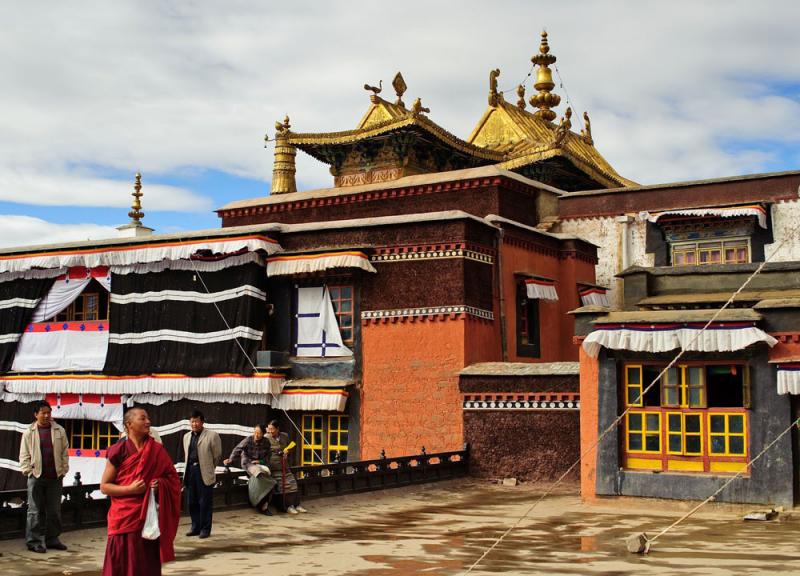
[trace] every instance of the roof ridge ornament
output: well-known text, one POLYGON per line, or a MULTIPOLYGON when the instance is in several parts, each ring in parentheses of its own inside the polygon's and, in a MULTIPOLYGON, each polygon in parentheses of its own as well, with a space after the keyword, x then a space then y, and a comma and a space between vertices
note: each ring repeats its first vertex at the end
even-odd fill
POLYGON ((519 109, 524 110, 526 106, 525 97, 525 93, 526 89, 524 84, 520 84, 517 89, 516 92, 519 98, 516 104, 519 109))
POLYGON ((405 104, 402 99, 402 97, 407 90, 407 86, 402 75, 400 71, 398 71, 393 80, 392 85, 395 90, 397 98, 394 104, 405 108, 405 104))
POLYGON ((491 70, 489 74, 489 92, 488 101, 489 105, 493 107, 497 107, 499 103, 500 98, 497 89, 498 84, 497 79, 500 74, 500 70, 498 67, 497 69, 491 70))
POLYGON ((557 114, 550 109, 559 105, 561 99, 559 95, 552 93, 555 84, 552 78, 552 72, 549 67, 557 61, 557 57, 550 53, 550 48, 547 40, 548 36, 547 32, 543 30, 541 34, 541 41, 539 49, 539 53, 534 55, 531 59, 532 63, 538 67, 534 88, 539 92, 530 98, 529 102, 533 107, 538 108, 534 115, 551 122, 556 119, 557 114))
POLYGON ((586 143, 590 145, 594 145, 594 143, 591 132, 591 124, 588 113, 587 111, 584 111, 583 116, 585 127, 586 128, 581 130, 581 135, 583 139, 586 143))
POLYGON ((375 103, 378 98, 378 94, 382 92, 382 79, 380 79, 378 88, 365 83, 363 87, 366 91, 370 91, 374 93, 370 97, 371 102, 375 103))
POLYGON ((142 226, 141 220, 145 215, 145 213, 141 211, 142 206, 141 201, 143 194, 141 191, 142 187, 141 182, 141 173, 137 172, 135 176, 134 192, 132 194, 134 200, 131 207, 132 209, 127 215, 132 219, 131 224, 138 226, 142 226))
POLYGON ((430 109, 422 106, 421 98, 417 97, 412 105, 411 112, 412 116, 416 117, 423 113, 430 113, 430 109))
POLYGON ((571 121, 572 112, 571 107, 568 107, 564 116, 561 120, 554 133, 553 143, 552 147, 561 147, 564 143, 569 133, 572 126, 571 121))

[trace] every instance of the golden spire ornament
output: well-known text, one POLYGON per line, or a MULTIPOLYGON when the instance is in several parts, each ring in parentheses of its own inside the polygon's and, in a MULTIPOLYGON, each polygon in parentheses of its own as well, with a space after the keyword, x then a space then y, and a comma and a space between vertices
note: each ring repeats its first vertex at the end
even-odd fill
POLYGON ((547 121, 553 121, 557 115, 551 108, 557 107, 561 100, 559 95, 552 93, 552 91, 555 86, 549 66, 557 61, 556 55, 550 54, 550 49, 547 38, 547 32, 543 31, 541 35, 541 42, 538 53, 531 58, 532 64, 538 66, 534 88, 539 92, 528 100, 533 107, 539 109, 533 114, 547 121))
POLYGON ((137 172, 135 175, 135 180, 134 191, 132 194, 134 200, 131 207, 132 209, 127 215, 132 219, 130 224, 141 225, 141 220, 145 214, 141 210, 142 207, 140 198, 144 195, 141 191, 142 187, 141 182, 141 174, 137 172))
POLYGON ((526 105, 525 98, 525 88, 524 84, 520 84, 517 89, 518 100, 516 104, 519 109, 524 110, 526 105))
POLYGON ((275 145, 273 171, 273 176, 271 186, 271 192, 274 194, 296 192, 296 182, 295 178, 296 170, 295 164, 296 148, 289 142, 289 138, 291 125, 287 114, 282 122, 275 122, 275 145))

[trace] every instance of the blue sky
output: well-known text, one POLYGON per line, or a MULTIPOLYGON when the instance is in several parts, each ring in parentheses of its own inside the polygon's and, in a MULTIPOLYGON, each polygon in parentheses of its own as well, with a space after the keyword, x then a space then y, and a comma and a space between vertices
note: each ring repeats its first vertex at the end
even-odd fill
MULTIPOLYGON (((143 172, 145 223, 162 233, 219 226, 214 210, 230 201, 268 194, 273 149, 264 149, 263 134, 288 112, 295 131, 316 132, 352 129, 369 104, 363 83, 387 85, 400 69, 409 85, 407 101, 421 96, 431 119, 464 139, 485 110, 488 70, 501 68, 500 87, 510 92, 528 73, 542 27, 547 27, 561 77, 559 115, 571 103, 578 119, 588 109, 596 146, 622 175, 645 184, 800 168, 800 36, 796 33, 800 3, 785 1, 589 1, 541 2, 535 0, 406 2, 401 10, 386 10, 384 3, 338 0, 324 3, 302 0, 287 4, 232 0, 226 4, 121 0, 111 3, 71 2, 3 3, 0 12, 6 25, 0 40, 0 72, 4 80, 0 100, 0 246, 113 237, 115 226, 126 223, 134 172, 143 172)), ((326 166, 298 155, 298 188, 309 189, 333 184, 326 166)))

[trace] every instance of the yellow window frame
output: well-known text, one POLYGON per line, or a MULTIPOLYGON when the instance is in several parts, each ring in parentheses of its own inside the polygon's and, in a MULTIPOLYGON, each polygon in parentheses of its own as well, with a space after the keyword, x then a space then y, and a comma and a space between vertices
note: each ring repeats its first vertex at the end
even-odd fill
POLYGON ((628 406, 639 407, 643 406, 643 399, 642 395, 643 385, 643 369, 642 365, 625 365, 625 405, 628 406), (630 402, 630 389, 638 390, 638 402, 630 402), (638 383, 630 384, 630 374, 632 370, 638 373, 638 383))
POLYGON ((711 458, 724 456, 737 457, 743 457, 747 455, 748 444, 747 441, 747 419, 745 413, 712 412, 708 412, 707 417, 708 434, 709 442, 708 454, 711 458), (724 432, 712 432, 711 423, 711 419, 716 416, 721 416, 724 420, 724 432), (725 450, 723 453, 711 451, 712 441, 714 437, 723 437, 725 450), (741 453, 734 453, 730 451, 730 439, 736 437, 741 438, 743 450, 741 453), (742 418, 742 432, 730 432, 730 420, 734 417, 742 418))
POLYGON ((667 439, 666 440, 666 450, 668 455, 695 456, 702 456, 704 452, 703 417, 701 412, 681 412, 671 411, 666 413, 666 423, 665 423, 667 439), (699 418, 700 428, 698 432, 687 432, 686 421, 687 417, 695 417, 699 418), (687 437, 698 437, 700 441, 700 447, 698 452, 689 452, 686 447, 687 445, 686 441, 687 437), (681 449, 678 451, 670 450, 670 436, 677 436, 681 437, 681 449), (670 416, 676 416, 680 416, 680 429, 676 431, 670 428, 670 416))
POLYGON ((343 433, 349 433, 349 416, 345 415, 330 415, 328 418, 328 445, 327 449, 329 462, 334 462, 337 451, 342 461, 346 460, 348 449, 347 443, 342 442, 343 433))
POLYGON ((661 432, 662 428, 661 415, 661 411, 635 411, 626 413, 626 441, 625 443, 627 452, 633 453, 654 454, 662 454, 662 443, 661 432), (641 415, 642 423, 641 430, 630 430, 630 418, 635 415, 641 415), (647 436, 657 436, 658 440, 658 450, 647 450, 647 436), (630 445, 630 438, 632 434, 640 436, 642 449, 632 449, 630 445), (658 419, 658 427, 654 429, 648 427, 648 415, 655 415, 658 419))
POLYGON ((322 415, 316 414, 304 414, 302 417, 302 426, 301 430, 302 434, 301 443, 301 465, 320 465, 324 464, 320 460, 323 448, 324 419, 322 415), (317 433, 319 434, 320 442, 318 443, 314 441, 317 433), (307 452, 311 455, 307 457, 307 452))

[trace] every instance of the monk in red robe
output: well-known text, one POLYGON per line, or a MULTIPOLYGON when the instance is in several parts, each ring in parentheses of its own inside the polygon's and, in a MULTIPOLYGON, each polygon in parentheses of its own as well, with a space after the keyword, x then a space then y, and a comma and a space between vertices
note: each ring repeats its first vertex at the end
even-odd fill
POLYGON ((112 499, 108 515, 108 540, 102 572, 102 576, 161 576, 161 564, 175 559, 173 545, 178 525, 180 510, 180 483, 172 461, 163 446, 150 437, 150 421, 146 411, 141 408, 131 408, 124 414, 124 424, 128 439, 121 440, 109 449, 107 455, 108 460, 101 481, 101 491, 112 499), (142 535, 151 489, 157 494, 160 537, 155 540, 144 539, 142 535))

